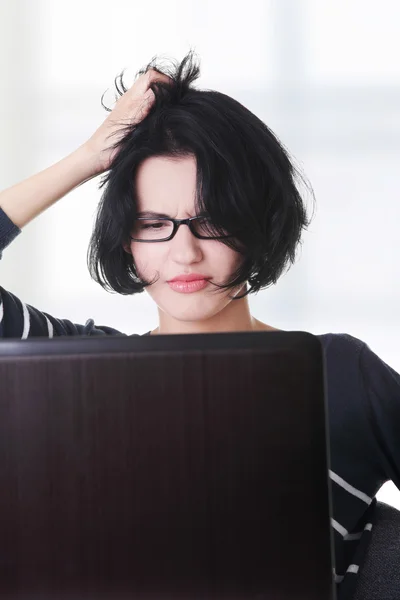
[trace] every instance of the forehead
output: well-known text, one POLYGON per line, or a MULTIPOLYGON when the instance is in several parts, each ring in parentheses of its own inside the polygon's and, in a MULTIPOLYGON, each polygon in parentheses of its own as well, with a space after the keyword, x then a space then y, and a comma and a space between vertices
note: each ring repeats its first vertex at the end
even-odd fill
POLYGON ((194 157, 177 158, 163 157, 152 157, 145 160, 138 168, 136 180, 136 188, 139 211, 148 211, 161 212, 172 216, 181 213, 193 213, 195 204, 196 184, 196 162, 194 157))

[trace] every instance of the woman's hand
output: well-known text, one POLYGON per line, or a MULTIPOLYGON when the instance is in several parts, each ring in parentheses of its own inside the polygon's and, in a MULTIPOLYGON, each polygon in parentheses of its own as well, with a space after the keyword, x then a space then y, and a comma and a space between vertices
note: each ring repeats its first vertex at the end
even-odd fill
POLYGON ((94 164, 95 174, 98 175, 108 170, 118 150, 111 147, 122 138, 125 133, 121 129, 122 125, 130 125, 139 123, 147 116, 154 102, 154 94, 150 88, 151 83, 158 81, 168 83, 171 81, 169 77, 152 69, 140 76, 128 90, 117 100, 116 105, 102 124, 89 139, 84 145, 89 150, 90 155, 94 157, 94 164))
POLYGON ((5 190, 0 193, 0 206, 17 227, 21 228, 72 190, 108 169, 117 151, 111 148, 118 140, 118 132, 122 126, 140 122, 148 113, 154 101, 154 94, 149 87, 153 82, 158 81, 167 83, 171 82, 171 78, 152 69, 140 76, 134 83, 117 101, 115 106, 101 126, 97 129, 90 139, 69 155, 48 168, 5 190))

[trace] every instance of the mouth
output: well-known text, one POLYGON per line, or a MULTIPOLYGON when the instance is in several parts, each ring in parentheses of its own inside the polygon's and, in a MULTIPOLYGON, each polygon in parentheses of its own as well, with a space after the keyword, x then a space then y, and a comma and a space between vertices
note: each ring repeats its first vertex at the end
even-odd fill
POLYGON ((208 279, 202 278, 179 279, 176 279, 168 281, 168 284, 172 290, 181 293, 192 293, 197 292, 205 288, 209 283, 208 279))

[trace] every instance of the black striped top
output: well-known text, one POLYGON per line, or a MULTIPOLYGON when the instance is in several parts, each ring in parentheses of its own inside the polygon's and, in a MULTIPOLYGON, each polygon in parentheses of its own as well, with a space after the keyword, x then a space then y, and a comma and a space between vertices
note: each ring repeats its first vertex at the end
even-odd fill
MULTIPOLYGON (((353 595, 374 524, 375 496, 385 481, 392 480, 400 489, 400 376, 374 353, 364 342, 348 334, 328 334, 318 336, 322 343, 326 359, 328 399, 328 413, 330 433, 330 471, 333 513, 332 524, 335 547, 335 560, 334 573, 339 600, 350 600, 353 595)), ((75 324, 65 319, 58 319, 25 304, 14 295, 0 287, 0 338, 26 338, 35 336, 122 335, 119 331, 106 326, 97 327, 91 319, 84 325, 75 324)), ((0 258, 3 249, 21 232, 0 209, 0 258)))

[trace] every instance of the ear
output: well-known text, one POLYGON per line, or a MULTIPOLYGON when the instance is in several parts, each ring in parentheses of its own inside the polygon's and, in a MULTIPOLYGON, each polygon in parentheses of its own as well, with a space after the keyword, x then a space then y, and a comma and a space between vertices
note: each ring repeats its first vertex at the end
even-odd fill
POLYGON ((126 253, 131 254, 132 254, 131 248, 129 244, 123 244, 123 248, 126 253))

